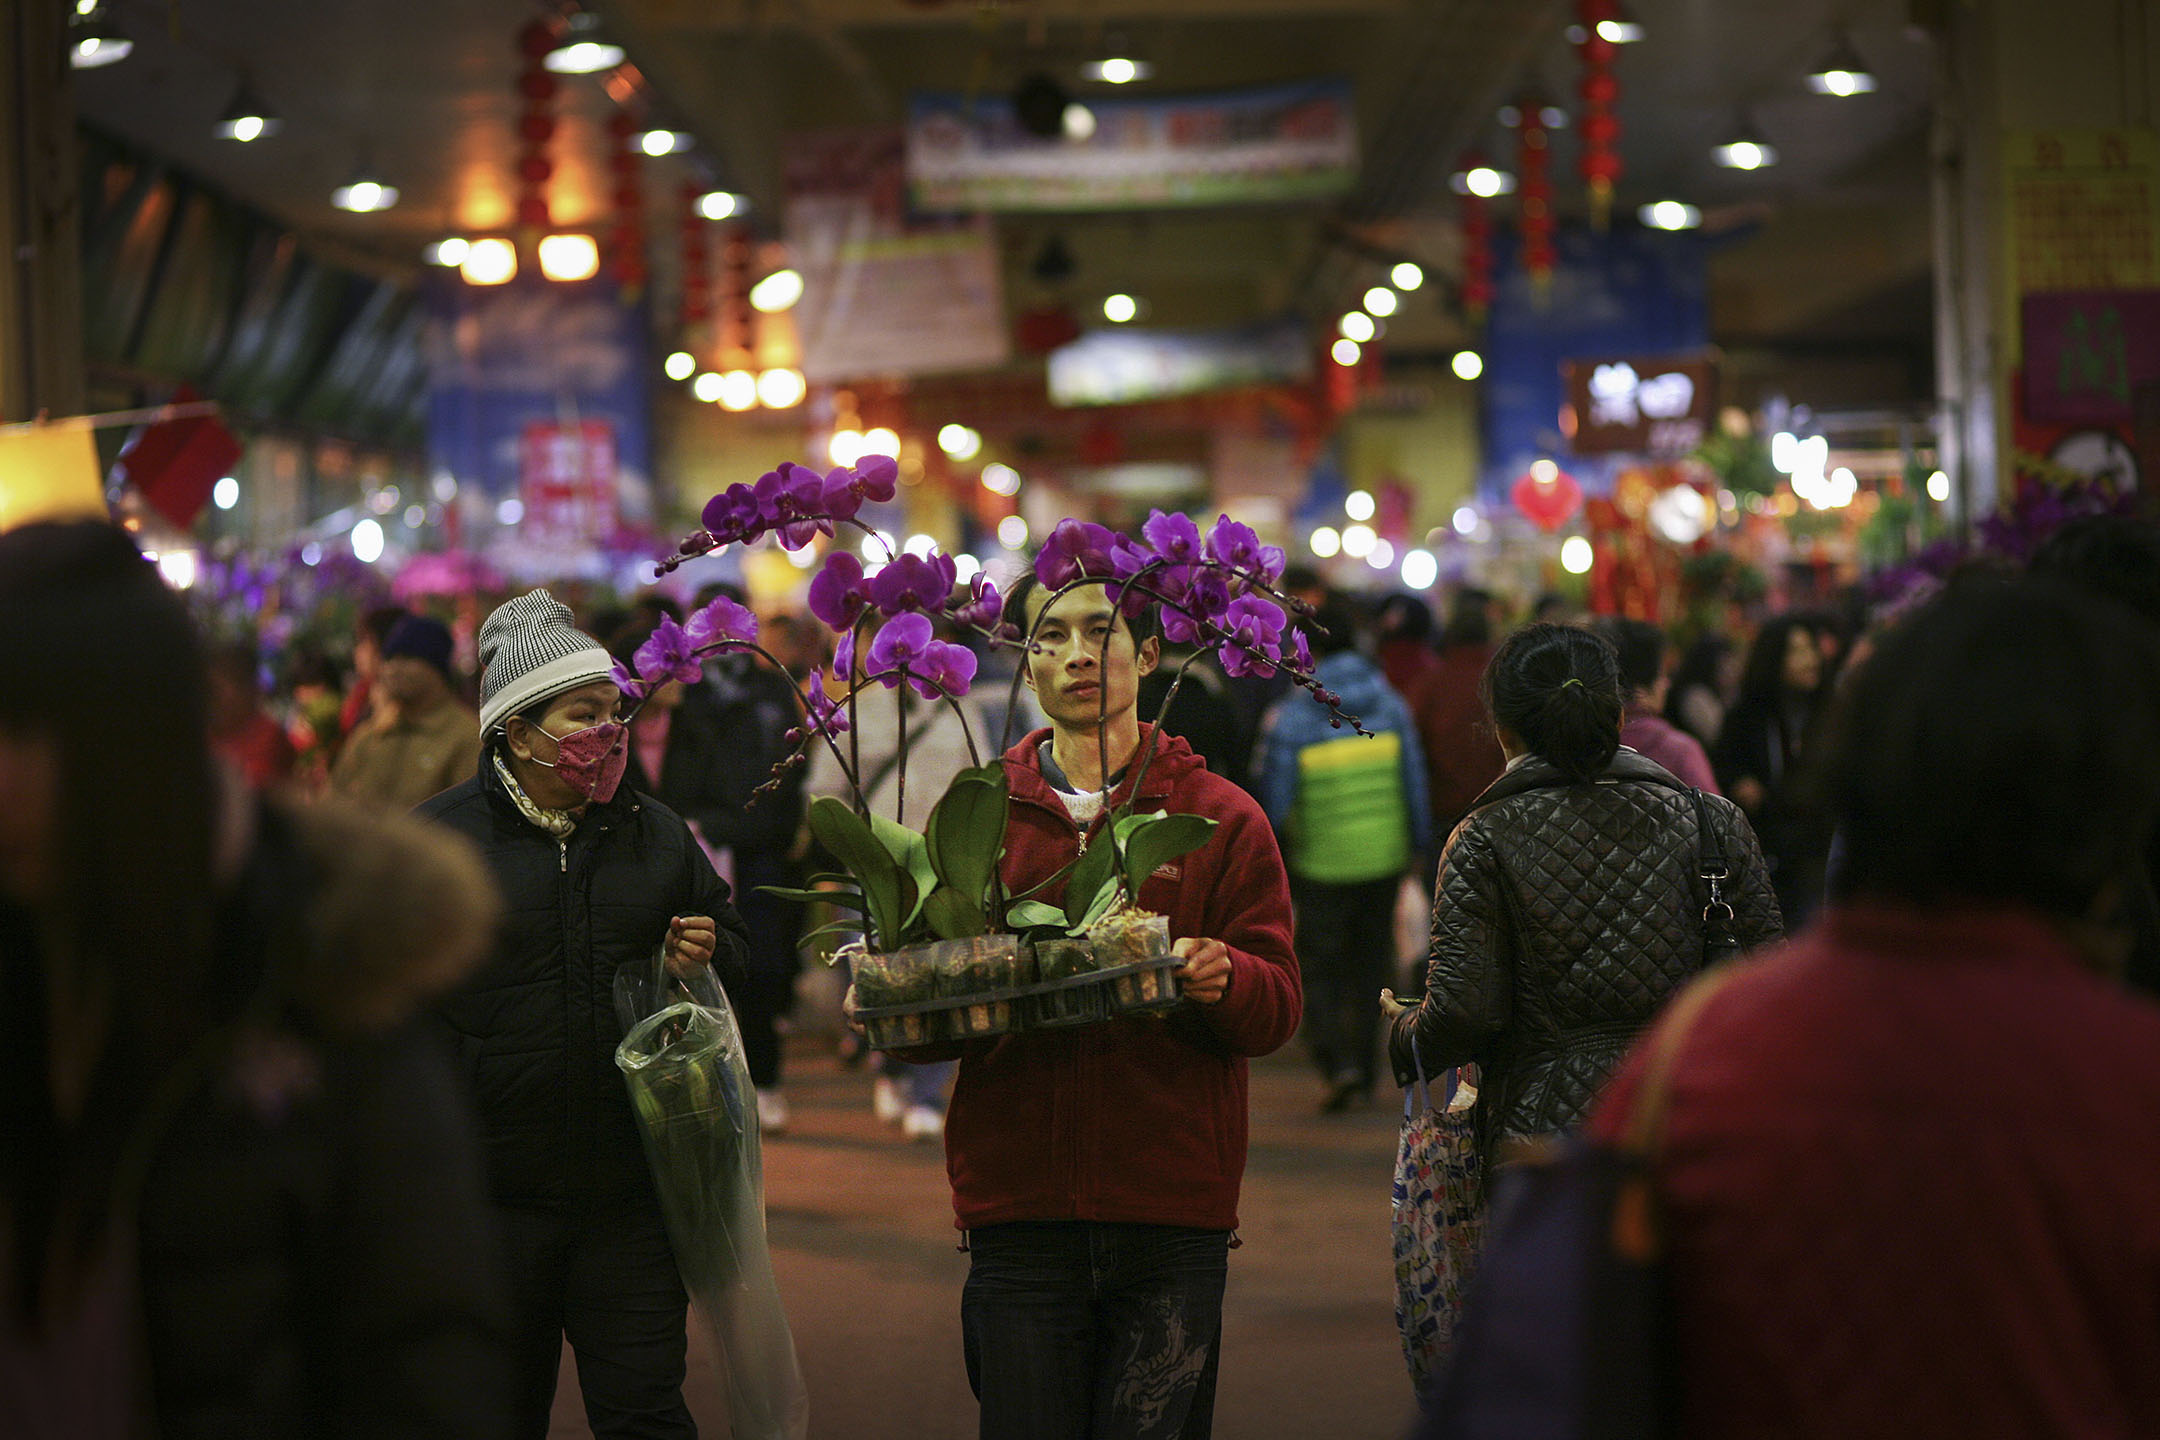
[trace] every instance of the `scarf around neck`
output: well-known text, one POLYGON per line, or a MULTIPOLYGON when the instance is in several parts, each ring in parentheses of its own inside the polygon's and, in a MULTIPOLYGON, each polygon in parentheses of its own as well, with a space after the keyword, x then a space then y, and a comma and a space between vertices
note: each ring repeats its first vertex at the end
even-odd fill
POLYGON ((570 811, 540 807, 529 798, 503 759, 501 750, 490 751, 492 763, 509 796, 525 819, 558 840, 566 840, 576 828, 578 817, 570 811))

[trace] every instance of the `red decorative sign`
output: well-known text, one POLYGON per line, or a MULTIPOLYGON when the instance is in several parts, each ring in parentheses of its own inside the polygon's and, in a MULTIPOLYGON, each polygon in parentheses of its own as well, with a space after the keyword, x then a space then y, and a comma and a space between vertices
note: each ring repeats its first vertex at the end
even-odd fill
POLYGON ((614 533, 618 524, 616 452, 613 426, 605 420, 588 420, 571 426, 538 421, 525 426, 520 443, 520 495, 525 510, 519 527, 522 536, 536 545, 569 547, 600 542, 614 533))
MULTIPOLYGON (((1462 199, 1461 225, 1463 240, 1461 297, 1466 316, 1473 328, 1482 326, 1494 297, 1490 215, 1485 198, 1475 194, 1465 194, 1462 199)), ((1474 152, 1464 158, 1462 167, 1465 172, 1487 165, 1484 157, 1474 152)))
POLYGON ((2160 383, 2160 289, 2068 292, 2027 295, 2022 299, 2025 416, 2046 424, 2108 425, 2135 419, 2135 398, 2140 387, 2160 383))

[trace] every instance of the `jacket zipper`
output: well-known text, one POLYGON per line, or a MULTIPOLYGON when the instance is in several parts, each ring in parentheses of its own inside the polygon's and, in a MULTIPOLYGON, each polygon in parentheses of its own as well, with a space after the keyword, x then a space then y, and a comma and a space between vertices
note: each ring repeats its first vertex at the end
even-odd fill
POLYGON ((559 872, 567 875, 567 837, 558 837, 559 857, 559 872))

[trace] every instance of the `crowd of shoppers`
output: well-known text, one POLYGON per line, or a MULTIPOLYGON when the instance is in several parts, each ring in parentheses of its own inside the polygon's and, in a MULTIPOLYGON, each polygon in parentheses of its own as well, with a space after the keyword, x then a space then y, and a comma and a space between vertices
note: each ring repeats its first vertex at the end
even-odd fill
MULTIPOLYGON (((1830 612, 1775 613, 1687 644, 1642 620, 1530 620, 1479 589, 1365 605, 1297 574, 1320 680, 1372 736, 1334 729, 1304 696, 1197 661, 1157 736, 1162 637, 1094 589, 1012 596, 1008 619, 1040 629, 1021 669, 1023 714, 986 683, 968 705, 978 736, 1012 730, 1004 884, 1055 901, 1064 869, 1123 800, 1214 818, 1209 844, 1146 880, 1140 903, 1168 917, 1188 1003, 1165 1018, 881 1056, 874 1095, 908 1136, 942 1140, 970 1272, 960 1299, 962 1345, 985 1436, 1207 1434, 1247 1139, 1247 1064, 1303 1032, 1327 1114, 1364 1104, 1384 1067, 1397 1081, 1477 1066, 1476 1144, 1491 1167, 1510 1140, 1623 1127, 1661 1006, 1728 947, 1757 952, 1687 1033, 1659 1164, 1686 1434, 2142 1433, 2160 1424, 2149 1297, 2160 1261, 2151 1148, 2160 860, 2160 529, 2113 518, 2066 526, 2019 577, 1972 575, 1863 635, 1830 612), (1399 955, 1391 918, 1406 893, 1431 909, 1423 953, 1399 955)), ((788 680, 759 657, 732 656, 655 692, 627 725, 614 677, 672 602, 577 614, 543 590, 507 600, 477 629, 390 607, 357 618, 350 659, 208 642, 121 531, 62 525, 0 538, 0 925, 8 1121, 0 1130, 0 1375, 23 1433, 544 1433, 566 1341, 596 1435, 686 1435, 684 1294, 620 1074, 611 982, 626 964, 717 973, 739 1018, 763 1127, 786 1129, 780 1062, 803 949, 798 909, 759 892, 811 871, 803 805, 836 775, 782 764, 801 713, 788 680)), ((911 820, 971 758, 945 706, 910 723, 911 820)), ((900 798, 890 704, 864 708, 854 740, 882 812, 900 798)), ((815 630, 777 615, 767 641, 801 672, 821 666, 815 630)))

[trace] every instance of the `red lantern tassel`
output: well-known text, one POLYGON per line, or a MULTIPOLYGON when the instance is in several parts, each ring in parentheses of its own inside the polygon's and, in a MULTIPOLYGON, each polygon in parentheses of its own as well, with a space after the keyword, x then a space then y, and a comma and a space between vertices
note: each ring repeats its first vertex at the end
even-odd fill
POLYGON ((1517 105, 1520 152, 1518 162, 1519 228, 1522 244, 1522 261, 1536 297, 1541 301, 1549 295, 1556 258, 1551 182, 1549 176, 1549 135, 1540 115, 1541 104, 1531 96, 1517 105))
POLYGON ((1587 185, 1593 224, 1601 233, 1608 227, 1615 189, 1623 169, 1617 146, 1621 128, 1616 112, 1619 86, 1613 68, 1617 47, 1598 33, 1598 23, 1618 17, 1614 0, 1580 0, 1578 11, 1583 37, 1578 46, 1583 68, 1580 84, 1581 112, 1581 173, 1587 185))

